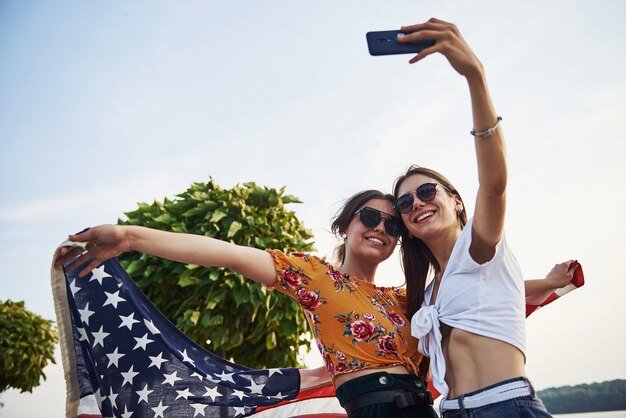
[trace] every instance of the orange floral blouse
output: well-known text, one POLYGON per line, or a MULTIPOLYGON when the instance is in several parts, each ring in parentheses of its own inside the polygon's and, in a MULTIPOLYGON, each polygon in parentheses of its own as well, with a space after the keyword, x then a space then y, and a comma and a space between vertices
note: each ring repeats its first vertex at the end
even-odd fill
POLYGON ((422 356, 417 350, 417 339, 411 337, 410 324, 404 313, 406 293, 404 288, 378 287, 364 280, 337 271, 331 264, 315 256, 299 253, 285 254, 278 250, 266 250, 273 256, 277 273, 276 282, 270 289, 279 291, 296 299, 304 310, 327 369, 333 379, 337 375, 369 368, 381 368, 402 365, 417 375, 422 356))

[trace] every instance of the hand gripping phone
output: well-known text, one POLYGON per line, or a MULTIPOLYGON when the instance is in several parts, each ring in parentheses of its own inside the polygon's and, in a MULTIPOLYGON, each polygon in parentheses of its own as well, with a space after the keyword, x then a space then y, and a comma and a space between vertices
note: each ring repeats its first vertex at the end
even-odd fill
POLYGON ((376 31, 368 32, 366 36, 369 52, 372 56, 402 54, 414 54, 418 53, 422 50, 435 44, 435 40, 429 40, 407 43, 400 43, 397 40, 399 34, 403 33, 399 30, 390 30, 388 31, 376 31))

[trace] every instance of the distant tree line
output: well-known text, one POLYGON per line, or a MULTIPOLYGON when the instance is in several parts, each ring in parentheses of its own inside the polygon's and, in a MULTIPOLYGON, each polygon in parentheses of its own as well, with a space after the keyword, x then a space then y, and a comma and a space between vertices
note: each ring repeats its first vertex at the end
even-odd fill
POLYGON ((550 388, 536 392, 540 398, 541 398, 549 412, 555 414, 589 412, 621 410, 626 410, 626 380, 620 379, 600 383, 582 384, 574 386, 564 386, 556 388, 550 388))

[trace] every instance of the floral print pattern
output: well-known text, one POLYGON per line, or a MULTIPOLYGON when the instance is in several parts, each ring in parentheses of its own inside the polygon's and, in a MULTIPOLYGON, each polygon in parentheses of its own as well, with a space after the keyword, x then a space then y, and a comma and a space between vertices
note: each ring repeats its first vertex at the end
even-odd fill
POLYGON ((276 282, 272 288, 288 295, 297 300, 305 312, 317 345, 330 375, 348 373, 367 368, 388 367, 396 365, 403 365, 416 374, 421 357, 417 350, 417 340, 410 336, 409 322, 403 311, 406 302, 405 289, 377 287, 365 281, 341 272, 324 260, 311 255, 299 253, 285 254, 277 250, 266 250, 273 256, 276 270, 276 282))
POLYGON ((335 270, 333 266, 329 264, 326 274, 332 278, 335 290, 338 291, 343 291, 347 289, 351 294, 358 286, 358 282, 351 278, 349 274, 345 274, 335 270))

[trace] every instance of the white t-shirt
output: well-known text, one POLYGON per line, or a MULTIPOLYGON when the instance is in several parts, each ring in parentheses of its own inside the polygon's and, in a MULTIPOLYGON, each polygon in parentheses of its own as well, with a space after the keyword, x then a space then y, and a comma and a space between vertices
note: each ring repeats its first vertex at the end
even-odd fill
POLYGON ((473 260, 469 252, 472 236, 472 220, 471 218, 457 239, 441 281, 436 300, 433 305, 429 305, 433 289, 433 282, 427 287, 422 308, 415 313, 411 321, 412 335, 419 339, 418 351, 431 358, 431 370, 435 387, 445 399, 449 390, 444 380, 446 368, 441 346, 440 322, 452 327, 506 342, 525 352, 525 296, 523 276, 516 259, 507 245, 504 234, 497 245, 494 257, 486 263, 479 264, 473 260))

